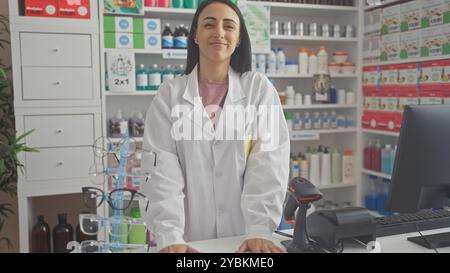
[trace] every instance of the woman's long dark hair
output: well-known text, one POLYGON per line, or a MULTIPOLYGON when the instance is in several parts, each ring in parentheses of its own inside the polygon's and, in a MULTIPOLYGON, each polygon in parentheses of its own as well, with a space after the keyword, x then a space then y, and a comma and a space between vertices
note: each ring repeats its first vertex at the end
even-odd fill
POLYGON ((199 55, 200 57, 199 46, 195 42, 195 36, 198 25, 198 19, 201 12, 209 5, 213 3, 222 3, 228 6, 234 10, 238 16, 240 23, 240 45, 235 50, 231 57, 230 66, 236 71, 241 74, 246 72, 251 71, 251 66, 252 56, 250 39, 248 33, 243 16, 238 7, 229 0, 204 0, 199 6, 195 14, 191 25, 190 34, 188 38, 187 61, 185 74, 187 75, 191 73, 194 68, 199 62, 199 55))

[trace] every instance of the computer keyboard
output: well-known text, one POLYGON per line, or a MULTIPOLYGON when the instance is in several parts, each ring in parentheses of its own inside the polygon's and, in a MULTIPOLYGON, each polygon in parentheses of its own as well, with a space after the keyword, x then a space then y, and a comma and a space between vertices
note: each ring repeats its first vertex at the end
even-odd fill
POLYGON ((417 227, 421 231, 450 227, 450 211, 442 210, 437 211, 422 211, 417 213, 413 213, 401 214, 391 216, 375 218, 376 228, 376 236, 381 237, 400 234, 415 232, 417 231, 417 227))

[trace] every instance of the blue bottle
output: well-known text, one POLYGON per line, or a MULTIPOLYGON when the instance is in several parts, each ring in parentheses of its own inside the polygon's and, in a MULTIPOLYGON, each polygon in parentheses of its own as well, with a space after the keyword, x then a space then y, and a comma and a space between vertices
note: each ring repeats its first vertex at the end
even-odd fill
POLYGON ((332 104, 337 104, 337 92, 336 88, 332 85, 330 89, 330 99, 329 103, 332 104))
POLYGON ((391 164, 392 150, 391 145, 387 144, 383 150, 382 151, 382 165, 381 169, 382 173, 389 174, 390 174, 391 170, 391 164))
POLYGON ((377 193, 376 184, 377 180, 376 177, 372 176, 369 176, 369 180, 368 191, 366 195, 365 196, 365 206, 368 210, 372 210, 373 211, 377 210, 377 201, 376 203, 377 197, 377 193))
POLYGON ((167 23, 162 33, 162 48, 166 49, 170 49, 174 47, 174 41, 173 34, 170 28, 170 24, 167 23))

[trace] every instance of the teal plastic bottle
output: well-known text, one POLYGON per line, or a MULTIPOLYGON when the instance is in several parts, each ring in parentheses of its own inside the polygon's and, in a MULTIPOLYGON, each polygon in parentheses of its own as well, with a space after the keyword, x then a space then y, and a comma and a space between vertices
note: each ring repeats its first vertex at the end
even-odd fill
POLYGON ((139 91, 144 91, 148 89, 148 74, 145 68, 144 64, 141 64, 139 69, 137 70, 136 75, 136 89, 139 91))
POLYGON ((153 64, 152 68, 149 72, 148 76, 149 80, 149 85, 148 90, 155 91, 157 91, 159 88, 161 84, 161 73, 159 69, 157 64, 153 64))
MULTIPOLYGON (((141 245, 146 244, 146 229, 145 225, 141 224, 130 225, 130 230, 128 240, 129 244, 137 244, 141 245)), ((141 217, 140 211, 138 207, 131 209, 131 218, 136 219, 140 219, 141 217)))

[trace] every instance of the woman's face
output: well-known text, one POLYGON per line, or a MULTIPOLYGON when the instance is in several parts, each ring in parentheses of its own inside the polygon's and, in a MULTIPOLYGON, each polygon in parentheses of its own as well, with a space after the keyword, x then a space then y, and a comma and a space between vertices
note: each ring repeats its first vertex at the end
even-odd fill
POLYGON ((232 8, 223 3, 214 3, 207 6, 199 15, 196 33, 195 41, 198 45, 200 50, 200 56, 209 59, 210 61, 217 62, 229 61, 239 42, 240 32, 239 28, 240 24, 239 18, 232 8))

